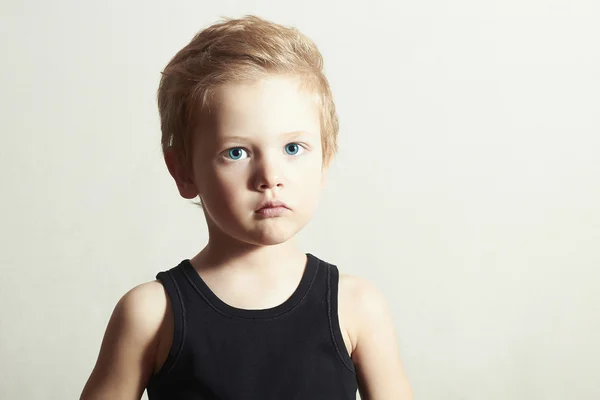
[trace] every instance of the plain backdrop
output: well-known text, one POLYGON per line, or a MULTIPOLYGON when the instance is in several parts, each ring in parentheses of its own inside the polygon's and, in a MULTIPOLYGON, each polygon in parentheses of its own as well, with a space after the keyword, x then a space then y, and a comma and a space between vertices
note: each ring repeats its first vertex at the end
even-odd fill
POLYGON ((198 252, 207 239, 202 211, 180 197, 161 157, 159 122, 155 98, 161 69, 198 31, 221 18, 255 14, 300 29, 319 44, 338 107, 341 124, 340 148, 317 216, 300 234, 303 249, 337 265, 343 272, 370 278, 388 297, 396 323, 403 361, 418 400, 600 399, 600 7, 596 0, 329 1, 325 0, 284 1, 5 1, 0 2, 0 158, 1 162, 0 399, 77 399, 94 365, 108 319, 117 301, 126 291, 198 252))

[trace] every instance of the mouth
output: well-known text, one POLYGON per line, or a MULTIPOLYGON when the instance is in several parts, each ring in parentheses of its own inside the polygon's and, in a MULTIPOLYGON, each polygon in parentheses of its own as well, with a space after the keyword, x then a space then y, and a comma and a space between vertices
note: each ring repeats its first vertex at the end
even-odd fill
POLYGON ((289 208, 284 202, 277 200, 268 200, 263 202, 262 202, 256 210, 257 212, 262 209, 269 208, 284 208, 289 209, 289 208))
POLYGON ((262 203, 255 211, 255 213, 261 216, 266 217, 273 217, 280 216, 291 210, 285 203, 280 201, 271 200, 262 203))

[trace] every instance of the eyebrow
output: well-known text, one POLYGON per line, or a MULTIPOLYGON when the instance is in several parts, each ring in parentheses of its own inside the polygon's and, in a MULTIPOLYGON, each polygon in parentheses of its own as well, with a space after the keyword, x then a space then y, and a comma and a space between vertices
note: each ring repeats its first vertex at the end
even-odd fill
MULTIPOLYGON (((294 131, 282 133, 281 132, 280 137, 286 138, 299 137, 297 136, 307 135, 312 136, 311 132, 300 130, 298 131, 294 131)), ((247 136, 231 135, 233 136, 226 136, 222 138, 222 142, 229 141, 236 141, 245 142, 251 139, 251 137, 247 136)))

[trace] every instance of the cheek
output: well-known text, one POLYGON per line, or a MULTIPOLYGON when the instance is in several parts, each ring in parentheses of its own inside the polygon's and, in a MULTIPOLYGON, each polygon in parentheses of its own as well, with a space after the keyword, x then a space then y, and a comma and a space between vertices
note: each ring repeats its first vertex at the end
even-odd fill
POLYGON ((317 201, 322 189, 322 175, 320 167, 311 168, 298 175, 293 183, 293 192, 302 198, 304 202, 311 203, 317 201))
POLYGON ((235 193, 247 189, 247 173, 243 167, 243 165, 236 166, 230 166, 230 167, 217 170, 214 172, 215 180, 216 185, 219 185, 222 191, 228 193, 235 193))
POLYGON ((205 196, 210 197, 214 202, 217 207, 224 207, 229 208, 228 205, 232 205, 243 199, 242 192, 247 191, 247 181, 245 172, 238 168, 225 168, 221 169, 217 168, 210 172, 211 177, 204 187, 205 196))

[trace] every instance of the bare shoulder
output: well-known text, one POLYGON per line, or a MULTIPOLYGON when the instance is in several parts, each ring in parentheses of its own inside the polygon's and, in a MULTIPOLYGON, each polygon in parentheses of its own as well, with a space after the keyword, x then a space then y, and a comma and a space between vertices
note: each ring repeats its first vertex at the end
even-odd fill
POLYGON ((384 301, 383 296, 377 287, 366 278, 340 272, 339 278, 338 301, 338 310, 341 328, 349 342, 347 346, 351 355, 354 353, 360 334, 360 329, 365 323, 363 316, 368 308, 373 307, 373 303, 377 301, 384 301))
POLYGON ((400 357, 396 331, 388 300, 380 288, 374 282, 362 277, 344 274, 340 274, 339 292, 340 302, 340 313, 344 313, 353 347, 352 360, 356 367, 360 382, 359 389, 362 398, 367 399, 391 398, 405 400, 413 399, 412 391, 400 357))
POLYGON ((174 322, 171 301, 162 283, 158 280, 154 280, 140 285, 131 290, 125 297, 130 297, 127 301, 131 303, 131 308, 133 312, 145 314, 144 318, 138 321, 142 326, 139 327, 142 332, 146 332, 148 336, 152 341, 152 357, 148 361, 152 361, 152 373, 158 372, 168 355, 172 343, 174 322))
POLYGON ((126 328, 133 328, 142 335, 151 336, 153 340, 157 340, 159 332, 168 309, 169 301, 168 297, 164 288, 160 281, 157 280, 139 284, 124 294, 117 304, 114 311, 113 317, 120 319, 126 328))
POLYGON ((358 303, 362 303, 362 300, 377 301, 385 301, 385 297, 379 288, 371 281, 366 278, 360 276, 343 273, 340 273, 339 285, 340 289, 340 294, 343 290, 344 294, 351 296, 358 303), (355 297, 357 296, 361 297, 358 299, 355 297))
POLYGON ((150 313, 160 314, 156 309, 157 306, 166 307, 167 297, 168 297, 161 282, 157 280, 152 281, 140 284, 130 290, 122 297, 120 301, 128 304, 133 307, 147 309, 146 311, 150 313))
POLYGON ((154 369, 156 352, 168 307, 168 299, 161 283, 157 281, 151 281, 136 286, 123 295, 114 308, 104 335, 96 363, 81 395, 81 399, 128 398, 140 398, 154 369))
POLYGON ((368 279, 360 276, 343 273, 340 273, 339 284, 339 296, 340 302, 349 307, 353 310, 352 314, 357 318, 364 314, 369 314, 373 311, 379 310, 383 307, 387 307, 387 301, 383 293, 378 286, 368 279))

